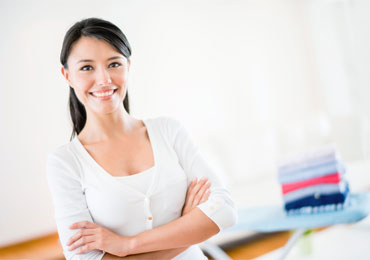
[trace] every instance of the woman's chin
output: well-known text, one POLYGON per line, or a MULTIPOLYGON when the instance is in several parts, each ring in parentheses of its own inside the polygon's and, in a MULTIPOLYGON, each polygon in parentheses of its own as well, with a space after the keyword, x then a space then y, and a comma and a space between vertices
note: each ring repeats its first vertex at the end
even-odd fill
POLYGON ((117 113, 119 113, 119 111, 118 107, 114 106, 111 106, 107 107, 94 109, 94 113, 98 115, 109 115, 117 113))

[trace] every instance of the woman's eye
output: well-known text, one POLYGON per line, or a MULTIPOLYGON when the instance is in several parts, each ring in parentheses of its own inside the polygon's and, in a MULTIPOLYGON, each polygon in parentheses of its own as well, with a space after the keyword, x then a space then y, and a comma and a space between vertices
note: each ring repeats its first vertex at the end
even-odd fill
POLYGON ((85 65, 87 66, 84 66, 79 70, 84 71, 88 71, 92 69, 93 68, 89 65, 85 65))
POLYGON ((117 67, 121 66, 121 64, 117 62, 114 62, 110 64, 109 67, 117 67))

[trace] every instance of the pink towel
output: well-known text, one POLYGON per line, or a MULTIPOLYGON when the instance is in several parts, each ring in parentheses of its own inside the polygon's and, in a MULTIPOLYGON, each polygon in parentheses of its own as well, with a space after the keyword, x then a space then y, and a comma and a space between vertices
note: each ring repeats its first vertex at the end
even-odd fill
POLYGON ((332 174, 315 178, 314 178, 307 180, 296 182, 285 184, 282 185, 282 190, 283 194, 285 194, 293 191, 299 189, 307 187, 312 185, 323 184, 335 184, 340 182, 340 175, 339 173, 336 173, 332 174))

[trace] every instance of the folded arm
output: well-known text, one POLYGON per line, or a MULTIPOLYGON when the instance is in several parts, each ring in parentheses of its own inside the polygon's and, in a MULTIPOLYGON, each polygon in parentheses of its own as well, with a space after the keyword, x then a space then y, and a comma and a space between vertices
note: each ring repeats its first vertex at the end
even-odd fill
POLYGON ((142 253, 141 254, 129 255, 124 257, 120 257, 106 253, 105 254, 102 259, 107 260, 117 260, 121 259, 130 260, 140 260, 157 259, 168 260, 173 258, 187 249, 187 247, 183 247, 185 248, 177 248, 152 252, 142 253))
POLYGON ((198 208, 195 208, 187 214, 165 225, 141 233, 131 238, 130 248, 126 257, 120 257, 106 253, 103 258, 104 260, 125 259, 130 260, 149 259, 171 259, 186 250, 190 246, 206 240, 219 232, 218 226, 212 221, 198 208))
MULTIPOLYGON (((178 242, 183 243, 183 240, 178 240, 178 232, 182 231, 179 227, 185 223, 190 223, 190 219, 193 221, 198 222, 203 230, 205 225, 201 222, 206 220, 216 233, 220 230, 214 223, 196 207, 208 200, 210 193, 209 188, 211 184, 205 179, 199 181, 195 180, 190 183, 187 191, 185 204, 182 211, 183 216, 179 219, 186 219, 179 222, 178 219, 155 229, 143 232, 135 236, 131 237, 120 236, 105 228, 94 223, 84 221, 76 223, 70 226, 73 229, 81 228, 67 243, 71 251, 81 246, 79 253, 83 253, 93 249, 99 249, 106 252, 103 259, 149 259, 171 259, 187 249, 187 247, 195 243, 200 243, 192 237, 202 235, 201 240, 207 239, 207 233, 202 230, 198 230, 198 234, 190 229, 191 233, 186 235, 191 238, 184 240, 190 245, 183 246, 179 246, 178 242), (177 242, 174 246, 174 248, 162 250, 162 248, 167 248, 170 240, 176 240, 177 242), (136 245, 145 245, 145 243, 156 246, 148 249, 139 247, 136 245), (158 241, 158 236, 166 238, 158 241), (198 210, 198 214, 193 212, 198 210), (163 242, 166 246, 161 245, 163 242)), ((187 225, 183 228, 188 229, 187 225)))
POLYGON ((188 214, 181 217, 167 224, 141 233, 132 238, 129 250, 129 254, 136 254, 140 253, 167 249, 191 246, 191 245, 199 243, 206 240, 219 232, 218 226, 202 212, 199 208, 195 208, 188 214))

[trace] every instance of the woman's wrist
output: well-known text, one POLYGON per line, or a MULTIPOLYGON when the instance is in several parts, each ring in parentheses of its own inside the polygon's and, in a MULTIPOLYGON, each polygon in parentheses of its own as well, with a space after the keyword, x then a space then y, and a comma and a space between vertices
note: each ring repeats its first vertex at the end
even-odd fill
POLYGON ((128 243, 128 253, 127 255, 137 254, 139 253, 137 249, 137 245, 139 244, 137 236, 131 236, 130 238, 129 236, 128 243))

